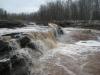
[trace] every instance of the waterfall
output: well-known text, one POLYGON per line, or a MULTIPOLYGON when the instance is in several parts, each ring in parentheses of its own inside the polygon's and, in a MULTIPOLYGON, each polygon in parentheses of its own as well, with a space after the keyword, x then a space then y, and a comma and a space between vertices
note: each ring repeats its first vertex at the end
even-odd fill
POLYGON ((9 42, 9 46, 13 47, 12 48, 12 50, 16 50, 20 49, 20 47, 16 39, 11 39, 9 42))
MULTIPOLYGON (((95 74, 99 75, 100 66, 99 59, 100 51, 99 38, 98 39, 96 35, 94 35, 93 30, 90 35, 90 31, 88 32, 85 30, 70 28, 63 28, 54 24, 50 23, 48 27, 42 26, 36 26, 32 28, 31 27, 31 31, 20 32, 11 34, 5 34, 0 37, 0 75, 95 75, 95 74), (92 44, 91 46, 87 46, 88 43, 92 44), (93 42, 89 41, 89 39, 94 40, 93 42), (81 45, 76 43, 80 42, 79 43, 81 42, 81 45), (98 45, 95 44, 96 43, 97 43, 98 40, 98 45), (94 47, 94 43, 95 45, 94 47), (70 42, 72 43, 69 43, 70 42), (86 45, 83 45, 84 44, 86 45)), ((29 28, 23 28, 23 30, 19 28, 18 30, 23 31, 29 28)), ((16 28, 15 31, 17 31, 16 28)), ((13 32, 12 30, 11 32, 13 32)), ((99 35, 99 31, 98 33, 99 35)))
POLYGON ((51 30, 54 34, 57 39, 62 35, 64 34, 64 32, 61 27, 56 24, 50 23, 48 24, 51 29, 51 30))
MULTIPOLYGON (((0 75, 36 75, 34 74, 38 75, 36 74, 42 75, 44 74, 42 70, 42 64, 40 62, 40 58, 45 55, 45 53, 51 49, 56 48, 57 46, 57 38, 59 37, 59 33, 58 28, 54 27, 55 28, 50 28, 50 31, 48 27, 48 29, 49 30, 44 32, 43 30, 39 28, 41 30, 39 31, 34 31, 24 32, 18 33, 20 32, 12 33, 4 34, 4 35, 0 37, 2 41, 3 42, 4 42, 2 50, 2 52, 4 48, 5 49, 7 50, 9 47, 10 49, 8 53, 5 52, 1 53, 5 56, 3 58, 3 55, 1 60, 0 58, 0 64, 2 63, 8 65, 8 67, 4 67, 5 66, 1 65, 0 66, 1 67, 3 67, 5 68, 4 69, 2 68, 0 69, 0 73, 1 73, 0 75), (8 70, 9 67, 10 72, 6 74, 5 71, 7 72, 6 69, 8 70), (2 70, 2 74, 1 72, 2 70), (7 63, 8 62, 10 63, 7 63)), ((16 29, 15 31, 17 31, 16 29)), ((43 28, 44 30, 44 27, 43 28)))

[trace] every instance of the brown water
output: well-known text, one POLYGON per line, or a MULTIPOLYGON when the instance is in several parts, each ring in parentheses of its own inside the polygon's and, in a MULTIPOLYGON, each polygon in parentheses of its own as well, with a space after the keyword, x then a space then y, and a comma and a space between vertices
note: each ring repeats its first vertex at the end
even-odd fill
MULTIPOLYGON (((29 38, 36 48, 36 50, 34 49, 29 48, 26 46, 25 48, 21 48, 20 44, 14 37, 13 39, 9 36, 7 36, 1 37, 1 39, 7 42, 9 42, 9 46, 10 45, 14 47, 12 51, 11 50, 9 55, 12 57, 14 55, 21 59, 25 59, 21 62, 25 62, 21 64, 17 64, 13 66, 13 64, 11 61, 10 71, 11 73, 7 75, 100 75, 100 45, 98 37, 100 36, 100 31, 92 30, 79 29, 71 28, 63 28, 64 34, 62 35, 58 34, 56 28, 52 28, 46 27, 46 31, 43 29, 45 29, 44 26, 42 30, 41 26, 39 29, 41 30, 37 31, 33 31, 35 30, 34 26, 32 31, 32 27, 30 31, 28 31, 31 28, 18 29, 19 31, 28 29, 26 33, 25 31, 23 34, 29 38), (91 43, 96 45, 91 45, 86 41, 88 41, 90 40, 94 41, 94 42, 91 43), (79 41, 84 41, 85 45, 81 44, 76 44, 77 42, 81 42, 79 41), (95 43, 95 42, 95 41, 98 42, 97 46, 95 43), (56 33, 56 37, 55 35, 56 33)), ((6 59, 6 56, 1 56, 0 59, 0 63, 3 62, 5 62, 11 60, 10 58, 6 59), (4 59, 1 58, 3 57, 4 59)), ((11 33, 12 33, 11 29, 10 32, 11 33)), ((2 31, 1 34, 3 34, 2 31)), ((1 69, 0 72, 1 74, 1 69)), ((5 32, 7 32, 6 30, 5 32)), ((21 36, 23 36, 22 34, 21 36)))

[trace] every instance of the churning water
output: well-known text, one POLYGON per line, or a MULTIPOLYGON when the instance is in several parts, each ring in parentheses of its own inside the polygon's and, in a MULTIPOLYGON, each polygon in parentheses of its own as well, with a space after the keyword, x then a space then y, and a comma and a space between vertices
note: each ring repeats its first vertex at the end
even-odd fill
POLYGON ((100 46, 100 42, 92 40, 87 40, 89 41, 80 41, 75 44, 79 45, 90 46, 100 46))
POLYGON ((92 30, 69 28, 61 28, 54 24, 49 24, 51 25, 47 27, 41 26, 28 27, 13 29, 1 29, 0 32, 1 37, 0 38, 0 75, 100 75, 100 41, 98 38, 100 34, 100 32, 99 30, 97 34, 96 31, 92 30))

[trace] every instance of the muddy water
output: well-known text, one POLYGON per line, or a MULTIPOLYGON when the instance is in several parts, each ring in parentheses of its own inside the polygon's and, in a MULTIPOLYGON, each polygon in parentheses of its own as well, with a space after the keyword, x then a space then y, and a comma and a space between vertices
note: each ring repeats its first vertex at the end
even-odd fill
POLYGON ((45 75, 100 75, 100 71, 99 66, 100 68, 99 64, 100 60, 98 60, 100 57, 99 52, 100 54, 100 47, 94 47, 82 46, 70 44, 60 44, 59 48, 53 49, 55 50, 50 51, 43 57, 42 57, 40 61, 42 61, 43 68, 43 72, 47 71, 46 72, 45 75))
MULTIPOLYGON (((30 40, 29 44, 32 44, 32 48, 34 48, 35 49, 32 49, 27 46, 26 46, 23 48, 21 48, 20 43, 15 38, 12 39, 11 37, 7 36, 3 36, 1 39, 4 41, 9 42, 9 43, 13 49, 10 53, 10 56, 16 55, 17 57, 25 60, 24 63, 18 65, 18 60, 16 65, 16 62, 14 62, 14 67, 12 61, 11 63, 10 70, 10 74, 5 74, 8 75, 100 75, 100 38, 99 40, 100 35, 100 31, 92 30, 81 29, 73 28, 62 28, 64 32, 64 34, 62 35, 58 34, 58 32, 56 28, 42 27, 38 27, 36 26, 35 28, 30 27, 26 28, 16 29, 13 31, 12 29, 8 29, 9 31, 7 32, 5 29, 1 30, 0 34, 3 35, 4 33, 14 33, 18 31, 18 33, 23 33, 21 36, 22 39, 24 36, 24 35, 28 37, 30 40), (33 46, 34 44, 34 47, 33 46)), ((0 64, 9 60, 11 60, 10 58, 8 59, 5 58, 1 60, 1 56, 0 59, 0 64)), ((1 73, 1 69, 0 68, 0 73, 1 73)), ((0 74, 1 75, 3 75, 4 74, 0 74)))
POLYGON ((63 30, 65 31, 65 35, 62 36, 58 38, 59 42, 58 47, 54 49, 47 52, 44 56, 40 58, 40 63, 41 61, 43 75, 100 75, 100 59, 99 61, 100 55, 100 43, 97 36, 99 36, 94 32, 89 30, 79 29, 66 29, 68 30, 63 30))

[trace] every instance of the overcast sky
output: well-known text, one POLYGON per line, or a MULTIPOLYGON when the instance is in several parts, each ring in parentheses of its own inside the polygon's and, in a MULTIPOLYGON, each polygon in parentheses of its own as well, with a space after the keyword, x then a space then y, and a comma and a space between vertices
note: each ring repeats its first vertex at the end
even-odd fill
POLYGON ((19 13, 24 12, 29 13, 30 12, 34 12, 38 10, 41 4, 46 4, 46 2, 50 1, 54 1, 52 0, 0 0, 0 8, 4 8, 6 10, 11 13, 19 13))

